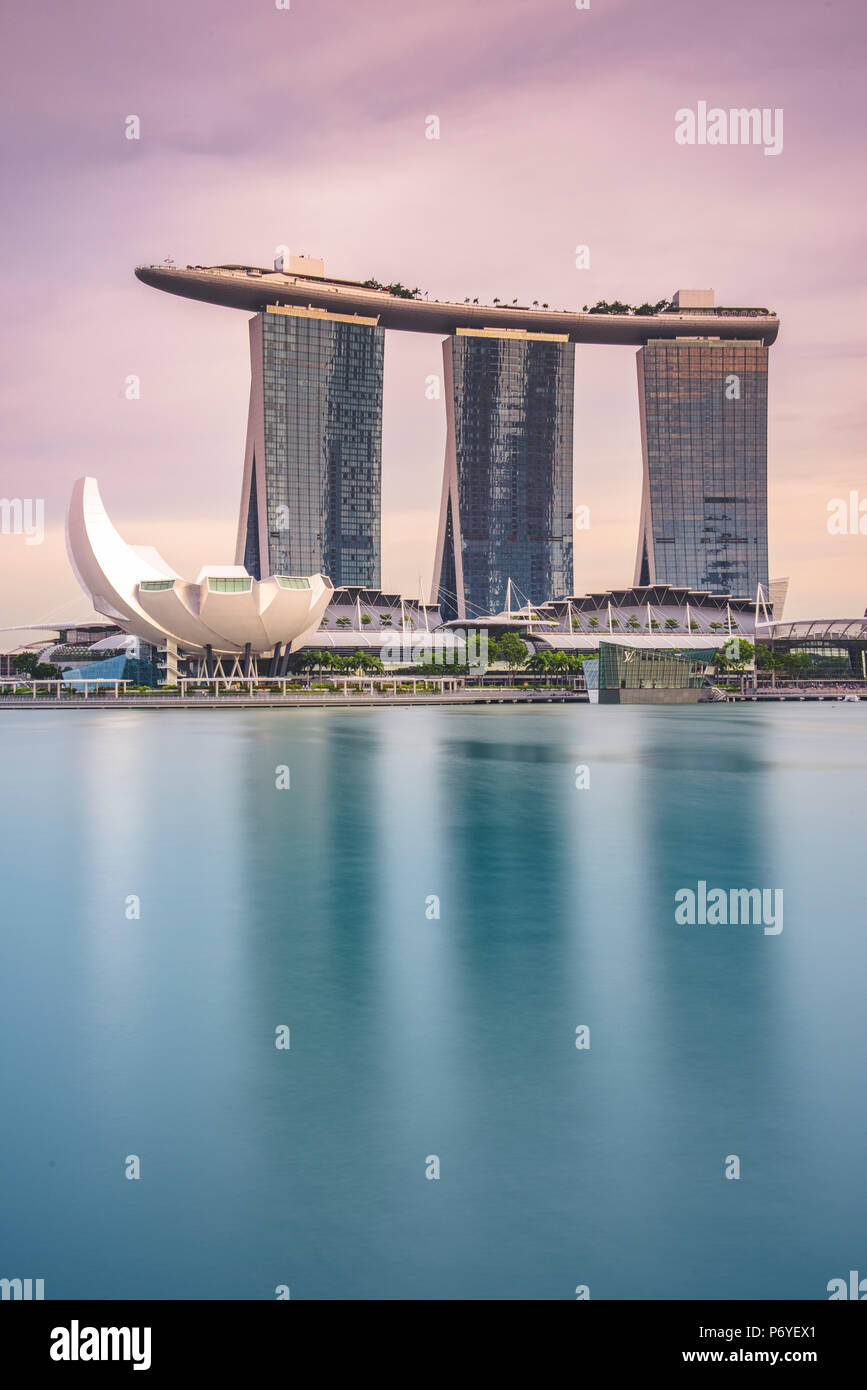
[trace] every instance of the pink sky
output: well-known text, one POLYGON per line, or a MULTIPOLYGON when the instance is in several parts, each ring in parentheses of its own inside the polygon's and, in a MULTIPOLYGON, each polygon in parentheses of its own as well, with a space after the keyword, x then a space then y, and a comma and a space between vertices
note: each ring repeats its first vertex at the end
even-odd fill
MULTIPOLYGON (((62 524, 73 479, 94 473, 111 514, 129 541, 156 544, 181 571, 233 559, 249 382, 246 315, 163 295, 134 280, 133 265, 172 255, 177 262, 271 264, 277 244, 321 257, 336 276, 403 280, 444 299, 543 301, 574 308, 597 299, 658 300, 680 287, 715 287, 718 303, 767 305, 783 322, 770 359, 771 576, 790 575, 789 617, 863 613, 867 604, 867 536, 829 536, 826 504, 855 490, 865 499, 863 71, 867 14, 858 2, 595 0, 582 12, 569 0, 409 3, 405 0, 292 0, 288 12, 271 3, 72 3, 44 8, 12 0, 5 9, 1 138, 4 166, 3 497, 44 497, 47 535, 39 547, 0 535, 0 623, 83 618, 90 612, 66 563, 62 524), (784 109, 784 150, 773 159, 754 147, 683 147, 674 142, 675 110, 698 104, 784 109), (141 401, 123 398, 130 373, 141 377, 141 401), (141 140, 123 138, 127 115, 141 118, 141 140), (591 269, 575 270, 576 245, 590 246, 591 269), (425 117, 440 116, 441 139, 425 139, 425 117)), ((576 348, 575 502, 590 507, 591 529, 576 536, 575 591, 632 581, 641 477, 634 349, 576 348)), ((425 377, 441 369, 439 339, 394 333, 387 338, 383 459, 383 585, 413 593, 430 584, 445 427, 443 403, 425 400, 425 377)))

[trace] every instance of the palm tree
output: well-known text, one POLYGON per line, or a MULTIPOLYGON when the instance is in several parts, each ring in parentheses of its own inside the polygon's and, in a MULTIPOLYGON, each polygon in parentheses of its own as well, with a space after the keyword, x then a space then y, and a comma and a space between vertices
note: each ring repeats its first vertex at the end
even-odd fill
POLYGON ((526 664, 526 669, 537 674, 543 674, 549 671, 552 667, 555 654, 546 650, 534 653, 528 660, 526 664))
POLYGON ((301 671, 318 671, 330 655, 319 650, 306 650, 293 655, 290 662, 294 670, 301 671))
POLYGON ((665 620, 665 628, 668 630, 676 630, 679 626, 679 621, 674 618, 670 617, 665 620))
POLYGON ((351 627, 352 623, 350 618, 346 616, 336 619, 336 624, 338 627, 347 628, 351 627))

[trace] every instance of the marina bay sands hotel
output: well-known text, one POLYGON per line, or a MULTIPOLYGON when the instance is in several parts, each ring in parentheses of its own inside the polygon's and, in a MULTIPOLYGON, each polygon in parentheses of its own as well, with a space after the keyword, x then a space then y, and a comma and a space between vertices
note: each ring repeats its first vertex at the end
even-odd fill
POLYGON ((431 602, 438 603, 446 621, 502 611, 509 580, 525 602, 537 604, 573 593, 573 398, 575 342, 636 346, 643 468, 642 503, 634 581, 751 598, 768 583, 767 486, 767 367, 780 321, 767 309, 715 307, 713 291, 683 291, 655 306, 604 305, 583 313, 532 307, 427 301, 403 286, 330 279, 318 259, 285 256, 270 270, 245 266, 138 266, 139 280, 174 294, 249 312, 252 377, 236 559, 252 576, 327 574, 336 586, 380 587, 381 435, 384 335, 387 328, 443 335, 447 443, 431 602))

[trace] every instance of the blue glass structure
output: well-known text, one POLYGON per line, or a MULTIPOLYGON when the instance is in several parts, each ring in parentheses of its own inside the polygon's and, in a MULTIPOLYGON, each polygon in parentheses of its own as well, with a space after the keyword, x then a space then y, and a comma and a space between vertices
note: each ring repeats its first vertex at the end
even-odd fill
POLYGON ((252 382, 246 457, 236 559, 258 580, 274 574, 327 574, 336 585, 380 586, 381 476, 381 425, 384 331, 370 318, 270 306, 251 321, 252 382))
POLYGON ((446 620, 498 612, 505 606, 510 578, 519 602, 539 603, 572 591, 572 466, 574 346, 565 335, 507 331, 459 329, 444 342, 447 437, 443 492, 434 575, 434 596, 446 620))
POLYGON ((141 658, 130 657, 122 653, 104 660, 87 663, 79 667, 64 669, 61 676, 64 683, 71 685, 104 681, 108 684, 112 684, 116 681, 125 680, 136 685, 155 687, 160 683, 160 671, 154 664, 141 658))
POLYGON ((768 587, 767 455, 767 390, 768 348, 758 341, 698 339, 650 340, 637 354, 644 476, 641 522, 635 584, 670 584, 753 599, 758 584, 768 587))

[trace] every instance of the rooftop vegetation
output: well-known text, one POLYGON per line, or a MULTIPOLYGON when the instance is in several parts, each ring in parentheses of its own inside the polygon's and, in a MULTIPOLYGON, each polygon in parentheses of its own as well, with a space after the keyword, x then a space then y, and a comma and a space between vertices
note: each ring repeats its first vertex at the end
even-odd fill
POLYGON ((582 311, 594 314, 619 314, 648 316, 664 312, 672 307, 672 301, 663 299, 654 303, 644 302, 637 306, 630 305, 618 300, 610 302, 601 300, 592 306, 582 305, 582 311))
POLYGON ((362 287, 386 291, 396 297, 411 299, 416 299, 421 295, 420 287, 410 288, 399 282, 384 284, 372 278, 362 282, 362 287))

